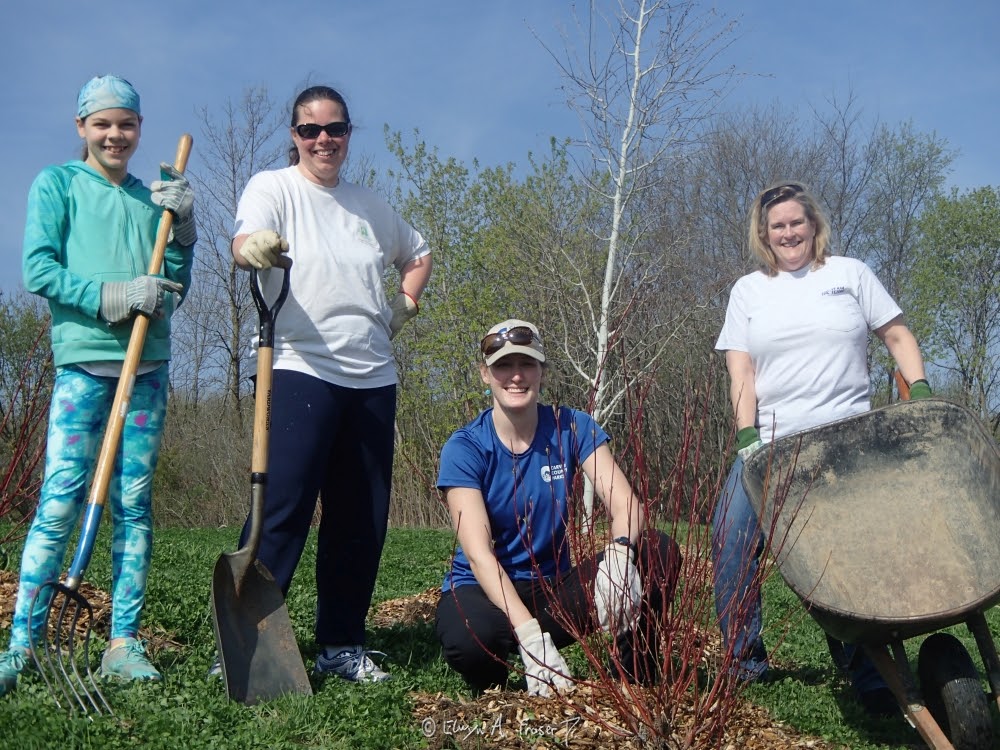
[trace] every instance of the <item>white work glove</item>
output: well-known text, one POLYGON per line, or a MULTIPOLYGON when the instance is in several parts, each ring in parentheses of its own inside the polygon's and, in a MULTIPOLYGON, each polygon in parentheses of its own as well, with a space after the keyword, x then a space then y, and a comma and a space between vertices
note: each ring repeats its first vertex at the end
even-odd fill
POLYGON ((133 312, 141 312, 147 315, 162 316, 165 293, 175 293, 179 295, 183 290, 183 286, 176 282, 160 277, 145 275, 127 282, 104 282, 101 288, 100 316, 110 324, 119 323, 129 318, 133 312))
POLYGON ((290 248, 288 242, 273 230, 258 230, 247 237, 239 251, 242 256, 250 265, 259 270, 270 268, 276 266, 288 269, 291 265, 291 260, 286 254, 290 248))
POLYGON ((632 560, 630 547, 612 541, 606 546, 603 558, 598 565, 594 586, 594 600, 600 626, 604 631, 616 635, 632 629, 638 617, 642 598, 642 583, 636 566, 632 560))
POLYGON ((419 311, 419 306, 409 295, 401 290, 394 298, 390 304, 391 313, 390 326, 390 340, 394 338, 402 328, 404 324, 417 315, 419 311))
POLYGON ((537 619, 531 619, 514 630, 526 675, 528 695, 549 697, 553 689, 557 691, 568 691, 574 689, 574 683, 569 678, 570 670, 562 656, 556 648, 549 633, 542 633, 537 619))

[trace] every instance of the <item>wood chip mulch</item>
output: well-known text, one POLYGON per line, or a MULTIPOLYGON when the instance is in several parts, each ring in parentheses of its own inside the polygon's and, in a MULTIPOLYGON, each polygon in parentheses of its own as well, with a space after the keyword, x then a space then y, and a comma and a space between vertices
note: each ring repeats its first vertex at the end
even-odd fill
MULTIPOLYGON (((657 747, 678 748, 694 713, 692 706, 681 706, 675 730, 660 743, 642 740, 624 729, 611 694, 601 686, 581 685, 567 697, 539 698, 515 691, 489 691, 476 699, 455 698, 439 693, 411 692, 414 721, 420 726, 431 750, 485 748, 516 750, 553 746, 579 750, 606 748, 621 750, 657 747)), ((837 746, 800 733, 773 720, 763 708, 741 701, 727 727, 721 750, 836 750, 837 746)), ((430 588, 417 594, 381 603, 373 613, 369 623, 377 628, 432 622, 440 589, 430 588)), ((79 590, 94 609, 94 633, 106 637, 111 607, 110 595, 84 581, 79 590)), ((18 581, 15 573, 0 570, 0 629, 10 629, 18 581)), ((181 645, 160 629, 145 628, 139 633, 153 654, 162 649, 181 649, 181 645)), ((717 647, 717 639, 706 639, 708 648, 717 647)), ((87 627, 81 621, 77 630, 87 627)))
MULTIPOLYGON (((475 699, 455 698, 439 693, 412 692, 413 714, 432 750, 486 748, 517 750, 549 746, 581 750, 683 747, 682 736, 689 730, 694 711, 693 705, 681 706, 674 731, 659 745, 652 741, 643 741, 624 729, 609 690, 600 686, 580 685, 567 697, 540 698, 514 691, 489 691, 475 699)), ((725 739, 718 747, 725 750, 835 750, 839 747, 821 739, 804 735, 776 721, 761 707, 741 700, 727 726, 725 739)), ((370 622, 377 627, 432 622, 439 592, 438 587, 411 596, 384 602, 375 609, 370 622)), ((719 638, 705 637, 705 649, 718 649, 719 638)))
MULTIPOLYGON (((76 623, 76 635, 82 638, 86 635, 87 628, 91 626, 94 634, 107 639, 111 613, 111 598, 109 594, 83 580, 77 592, 90 604, 93 611, 92 627, 88 618, 82 617, 76 623)), ((18 574, 0 569, 0 629, 7 630, 11 628, 18 584, 18 574)), ((182 645, 172 638, 170 634, 161 628, 152 628, 144 627, 140 629, 139 638, 145 641, 147 652, 153 655, 164 649, 180 649, 182 645)), ((47 631, 50 642, 55 640, 55 627, 58 622, 58 614, 51 614, 47 623, 47 631)), ((68 638, 68 633, 63 633, 63 639, 68 638)), ((67 623, 71 622, 67 617, 67 623)))

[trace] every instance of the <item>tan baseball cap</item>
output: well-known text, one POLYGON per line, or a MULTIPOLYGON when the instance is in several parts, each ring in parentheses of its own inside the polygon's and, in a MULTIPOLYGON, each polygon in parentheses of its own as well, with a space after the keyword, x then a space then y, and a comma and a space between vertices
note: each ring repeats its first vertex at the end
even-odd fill
POLYGON ((508 319, 491 327, 481 343, 481 349, 487 366, 491 366, 505 356, 518 353, 525 354, 543 363, 546 361, 542 341, 537 327, 529 322, 517 319, 508 319))

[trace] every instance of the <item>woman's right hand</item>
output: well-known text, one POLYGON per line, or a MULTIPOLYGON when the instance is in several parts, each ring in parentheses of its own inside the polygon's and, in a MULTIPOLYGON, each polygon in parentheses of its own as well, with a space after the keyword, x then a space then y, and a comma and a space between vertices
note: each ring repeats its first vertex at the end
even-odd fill
POLYGON ((237 250, 245 261, 256 269, 261 270, 276 266, 284 268, 290 268, 292 264, 291 258, 287 255, 289 248, 288 242, 273 230, 259 230, 246 237, 242 244, 237 250))
POLYGON ((541 630, 537 619, 531 619, 514 629, 525 672, 528 694, 546 697, 550 696, 552 691, 565 692, 572 690, 575 686, 569 677, 570 673, 569 667, 553 642, 550 634, 541 630))

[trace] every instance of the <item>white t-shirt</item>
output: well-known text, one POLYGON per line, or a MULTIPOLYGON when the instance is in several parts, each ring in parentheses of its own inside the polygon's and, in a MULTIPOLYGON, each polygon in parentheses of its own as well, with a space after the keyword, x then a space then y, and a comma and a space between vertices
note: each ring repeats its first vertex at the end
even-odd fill
MULTIPOLYGON (((294 166, 253 175, 239 201, 234 236, 265 229, 274 230, 289 242, 292 261, 289 294, 275 321, 274 368, 301 371, 342 387, 372 388, 395 384, 397 379, 389 333, 390 307, 383 288, 383 277, 390 264, 398 269, 430 252, 422 236, 371 190, 343 180, 336 187, 327 188, 309 181, 294 166)), ((283 269, 266 269, 259 274, 264 298, 271 305, 281 288, 283 269)))
POLYGON ((887 323, 902 312, 871 270, 861 261, 840 256, 827 258, 825 264, 814 271, 809 267, 793 272, 781 272, 772 278, 759 270, 739 279, 731 292, 724 325, 715 349, 749 352, 754 367, 757 402, 757 425, 764 442, 870 410, 870 382, 867 364, 868 332, 887 323))

